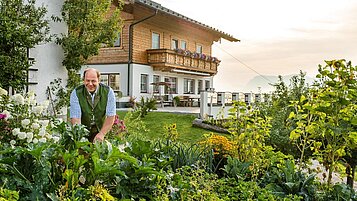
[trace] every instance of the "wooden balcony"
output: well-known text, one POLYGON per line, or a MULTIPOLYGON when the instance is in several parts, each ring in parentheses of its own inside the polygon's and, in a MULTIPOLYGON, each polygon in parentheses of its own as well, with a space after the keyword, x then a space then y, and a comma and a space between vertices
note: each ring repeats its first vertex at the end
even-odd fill
POLYGON ((208 56, 201 54, 194 54, 187 51, 178 51, 167 49, 147 49, 148 62, 155 70, 160 71, 168 71, 182 73, 197 75, 206 76, 214 76, 217 72, 217 68, 220 62, 221 61, 213 57, 208 56))

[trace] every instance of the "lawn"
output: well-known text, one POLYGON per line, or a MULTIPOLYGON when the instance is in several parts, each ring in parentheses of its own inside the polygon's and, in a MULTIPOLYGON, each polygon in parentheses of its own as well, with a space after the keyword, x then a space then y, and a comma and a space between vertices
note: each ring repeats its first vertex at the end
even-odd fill
MULTIPOLYGON (((145 124, 149 130, 147 134, 150 139, 161 138, 165 132, 164 126, 171 124, 176 123, 177 129, 179 135, 178 140, 184 142, 189 142, 194 143, 203 139, 203 135, 207 133, 211 133, 212 132, 201 128, 192 127, 192 121, 197 117, 192 114, 183 114, 163 112, 153 112, 149 112, 142 120, 145 124)), ((117 112, 122 120, 125 115, 126 111, 119 111, 117 112)))

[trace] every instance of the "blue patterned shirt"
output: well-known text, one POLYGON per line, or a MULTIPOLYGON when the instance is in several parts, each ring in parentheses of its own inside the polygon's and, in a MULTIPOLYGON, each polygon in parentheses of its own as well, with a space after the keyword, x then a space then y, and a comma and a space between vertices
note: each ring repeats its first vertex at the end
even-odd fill
MULTIPOLYGON (((70 118, 81 118, 81 110, 78 98, 76 93, 76 89, 74 89, 71 94, 70 99, 70 118)), ((110 89, 109 87, 108 99, 106 109, 106 116, 115 116, 116 114, 116 102, 114 92, 111 87, 110 89)), ((100 85, 99 84, 95 92, 92 96, 92 102, 94 102, 94 98, 97 92, 100 85)))

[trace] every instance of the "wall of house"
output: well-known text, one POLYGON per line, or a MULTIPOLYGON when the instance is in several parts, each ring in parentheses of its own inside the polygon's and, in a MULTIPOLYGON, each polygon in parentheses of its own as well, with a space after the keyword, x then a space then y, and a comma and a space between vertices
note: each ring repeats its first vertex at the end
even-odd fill
MULTIPOLYGON (((52 80, 53 81, 57 78, 61 78, 64 86, 67 79, 67 73, 66 69, 62 65, 62 63, 64 56, 62 48, 53 41, 51 42, 39 45, 34 48, 30 49, 29 53, 29 57, 35 58, 35 62, 31 69, 37 69, 37 71, 32 71, 30 75, 30 81, 38 83, 39 84, 31 85, 29 87, 29 91, 34 91, 37 95, 37 101, 41 102, 47 99, 46 90, 52 80)), ((47 9, 46 19, 48 19, 50 28, 50 34, 59 34, 67 32, 67 28, 66 24, 51 21, 51 15, 60 16, 61 10, 63 4, 63 0, 50 1, 44 0, 37 0, 35 5, 40 6, 44 5, 47 9)))
POLYGON ((188 32, 192 32, 196 28, 191 27, 187 27, 184 29, 170 30, 151 24, 143 22, 136 25, 134 29, 133 38, 133 61, 137 63, 147 63, 147 57, 146 50, 151 49, 152 45, 151 38, 152 32, 160 33, 160 49, 171 49, 171 40, 176 39, 180 41, 182 40, 186 41, 187 45, 187 49, 192 52, 196 52, 196 45, 198 44, 202 45, 202 50, 204 54, 211 55, 212 53, 211 49, 212 41, 206 40, 204 32, 200 33, 192 34, 188 34, 188 32))

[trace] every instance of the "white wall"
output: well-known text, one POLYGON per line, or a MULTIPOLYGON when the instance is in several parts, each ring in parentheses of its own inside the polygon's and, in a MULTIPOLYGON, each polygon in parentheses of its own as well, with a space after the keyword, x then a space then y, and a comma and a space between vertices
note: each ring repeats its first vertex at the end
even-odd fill
MULTIPOLYGON (((57 78, 61 78, 65 85, 67 78, 67 73, 66 69, 62 65, 64 55, 61 46, 56 45, 54 41, 39 45, 32 49, 30 49, 30 57, 35 58, 35 63, 31 68, 39 70, 34 72, 34 81, 38 81, 38 85, 29 85, 29 91, 34 91, 37 95, 37 101, 41 102, 47 99, 46 90, 50 83, 52 81, 57 78)), ((63 0, 50 1, 46 0, 37 0, 36 5, 40 6, 44 5, 47 9, 46 19, 50 21, 49 25, 50 27, 50 35, 54 34, 67 33, 67 26, 63 23, 56 23, 51 21, 51 16, 54 15, 59 16, 63 4, 63 0)))

